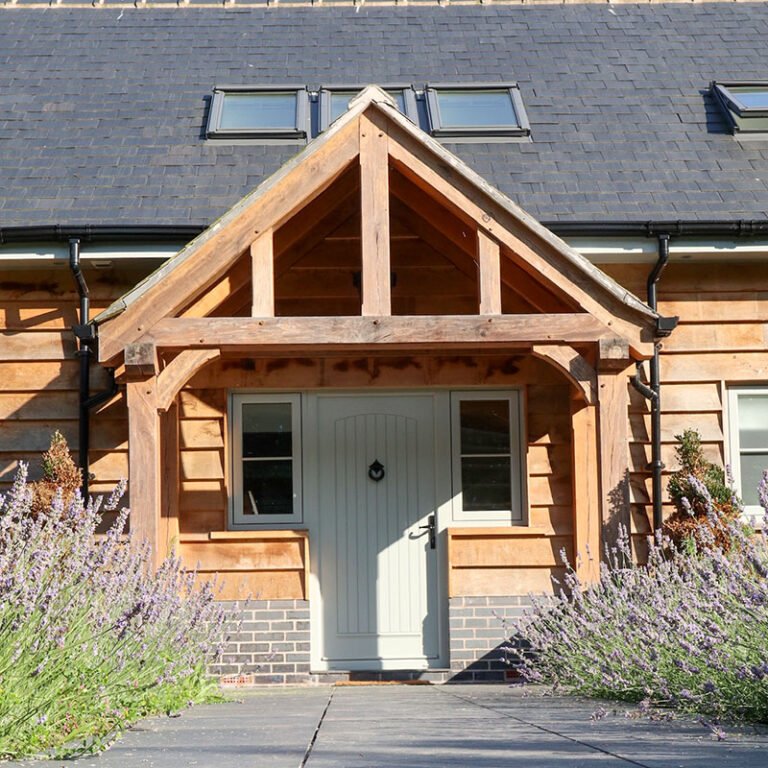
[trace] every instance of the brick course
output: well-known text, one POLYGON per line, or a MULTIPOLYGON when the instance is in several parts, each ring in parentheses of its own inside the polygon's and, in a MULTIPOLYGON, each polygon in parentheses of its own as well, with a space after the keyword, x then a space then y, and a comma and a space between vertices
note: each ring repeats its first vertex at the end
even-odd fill
POLYGON ((531 600, 526 596, 505 596, 501 597, 452 597, 449 602, 450 662, 451 675, 448 682, 502 682, 514 675, 514 670, 506 663, 503 648, 508 639, 510 630, 504 624, 521 616, 531 600))
POLYGON ((238 684, 251 683, 255 684, 274 683, 278 684, 310 682, 310 617, 308 600, 264 600, 260 601, 250 601, 240 609, 241 620, 228 626, 229 637, 221 657, 208 669, 212 675, 228 679, 236 679, 238 684))

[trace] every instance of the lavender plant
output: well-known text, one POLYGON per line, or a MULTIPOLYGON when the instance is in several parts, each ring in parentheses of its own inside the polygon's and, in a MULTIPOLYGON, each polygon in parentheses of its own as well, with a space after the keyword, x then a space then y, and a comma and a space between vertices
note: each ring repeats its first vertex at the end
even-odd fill
MULTIPOLYGON (((537 599, 532 610, 516 625, 516 641, 508 648, 526 681, 545 682, 568 692, 609 699, 642 702, 643 706, 671 706, 679 710, 712 715, 724 719, 768 722, 768 541, 732 521, 725 523, 713 508, 708 510, 711 532, 700 536, 698 552, 684 552, 659 531, 651 541, 647 565, 633 565, 626 530, 602 567, 598 584, 583 585, 571 569, 557 598, 537 599), (731 543, 728 551, 718 545, 725 537, 731 543)), ((760 497, 768 515, 768 471, 761 482, 760 497)))
MULTIPOLYGON (((149 713, 175 710, 206 695, 209 684, 205 675, 205 663, 218 652, 225 618, 211 584, 195 585, 195 574, 184 571, 178 558, 168 557, 154 574, 147 546, 129 545, 123 534, 128 510, 119 512, 116 522, 102 538, 94 536, 100 520, 100 501, 84 502, 77 491, 66 502, 62 491, 54 496, 46 513, 31 512, 37 501, 22 465, 10 492, 0 499, 0 759, 65 749, 65 753, 99 750, 108 738, 139 717, 149 713)), ((104 506, 108 510, 115 510, 124 489, 120 486, 104 506)))

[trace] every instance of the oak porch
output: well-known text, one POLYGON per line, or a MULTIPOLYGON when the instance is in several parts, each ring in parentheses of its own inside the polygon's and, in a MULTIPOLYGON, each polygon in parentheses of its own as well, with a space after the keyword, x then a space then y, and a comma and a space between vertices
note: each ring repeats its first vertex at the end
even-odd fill
MULTIPOLYGON (((570 465, 573 482, 573 550, 598 552, 601 531, 611 538, 620 522, 629 528, 627 372, 634 361, 651 355, 655 316, 603 274, 586 263, 399 114, 384 93, 372 87, 354 101, 348 113, 294 161, 236 207, 149 280, 100 317, 100 359, 123 362, 128 398, 132 525, 135 535, 150 540, 159 556, 178 536, 178 393, 205 366, 220 359, 346 356, 515 354, 546 361, 569 384, 572 432, 570 465), (309 317, 299 295, 286 293, 293 269, 325 254, 332 245, 348 262, 338 274, 354 275, 355 249, 359 247, 359 305, 353 297, 311 304, 317 311, 309 317), (423 253, 436 253, 476 294, 452 298, 422 278, 412 299, 401 284, 393 285, 393 258, 405 269, 413 260, 403 249, 403 233, 423 244, 423 253), (357 216, 358 235, 351 237, 343 229, 350 216, 357 216)), ((588 560, 582 561, 582 575, 593 576, 588 560)))

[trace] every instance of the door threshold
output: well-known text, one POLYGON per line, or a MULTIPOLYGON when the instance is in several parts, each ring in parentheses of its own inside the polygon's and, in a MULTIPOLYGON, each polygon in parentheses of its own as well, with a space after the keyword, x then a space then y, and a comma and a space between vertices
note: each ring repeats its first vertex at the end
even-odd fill
POLYGON ((420 685, 446 682, 453 675, 449 668, 433 668, 412 670, 407 669, 389 670, 357 670, 351 671, 333 670, 314 671, 310 673, 317 678, 318 682, 323 682, 339 685, 388 685, 401 684, 420 685))

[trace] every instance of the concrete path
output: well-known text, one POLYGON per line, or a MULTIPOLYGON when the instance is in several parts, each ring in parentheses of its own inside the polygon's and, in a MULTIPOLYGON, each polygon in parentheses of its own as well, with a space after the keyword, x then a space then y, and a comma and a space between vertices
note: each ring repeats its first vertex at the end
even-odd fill
POLYGON ((625 717, 626 707, 531 694, 503 686, 461 686, 455 685, 269 689, 241 692, 242 701, 194 708, 177 718, 151 718, 136 726, 103 755, 65 762, 6 764, 55 768, 268 768, 515 768, 739 768, 768 768, 768 728, 726 728, 727 739, 719 743, 707 727, 690 719, 656 723, 640 717, 625 717))

